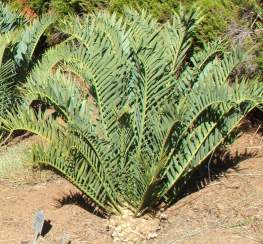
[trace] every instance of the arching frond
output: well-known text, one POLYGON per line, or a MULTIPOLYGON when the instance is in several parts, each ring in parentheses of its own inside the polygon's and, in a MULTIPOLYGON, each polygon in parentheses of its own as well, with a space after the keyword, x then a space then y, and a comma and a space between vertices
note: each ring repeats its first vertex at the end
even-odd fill
POLYGON ((165 24, 164 31, 162 31, 164 41, 163 45, 165 45, 167 54, 166 54, 172 62, 171 68, 176 74, 182 66, 187 56, 188 51, 192 44, 192 37, 193 31, 200 20, 200 10, 197 9, 190 12, 188 16, 177 14, 174 15, 171 22, 168 22, 165 24))
POLYGON ((61 138, 59 142, 55 144, 51 144, 48 148, 44 149, 40 147, 35 148, 34 153, 34 157, 35 161, 51 165, 62 173, 73 183, 89 196, 98 206, 110 213, 116 213, 115 209, 118 211, 119 198, 118 200, 113 184, 111 182, 110 172, 111 173, 110 165, 104 165, 103 162, 104 158, 103 154, 109 151, 108 145, 102 142, 98 142, 98 138, 91 136, 90 131, 83 136, 78 137, 71 135, 69 138, 65 137, 61 138), (102 147, 106 149, 106 151, 101 151, 102 147))
POLYGON ((21 37, 19 37, 19 41, 16 48, 16 53, 15 58, 18 63, 22 62, 25 58, 27 62, 31 62, 33 58, 35 51, 40 39, 43 34, 47 29, 48 28, 57 21, 57 16, 53 14, 46 14, 41 17, 42 18, 36 19, 31 23, 27 25, 22 33, 21 31, 21 37))
POLYGON ((4 141, 7 141, 12 134, 17 131, 27 131, 33 134, 36 134, 49 141, 57 141, 57 140, 61 133, 63 135, 66 128, 48 114, 48 112, 43 114, 40 110, 36 112, 32 108, 28 108, 27 104, 22 104, 19 110, 11 111, 7 111, 5 116, 1 117, 2 129, 6 130, 9 134, 9 137, 4 141))

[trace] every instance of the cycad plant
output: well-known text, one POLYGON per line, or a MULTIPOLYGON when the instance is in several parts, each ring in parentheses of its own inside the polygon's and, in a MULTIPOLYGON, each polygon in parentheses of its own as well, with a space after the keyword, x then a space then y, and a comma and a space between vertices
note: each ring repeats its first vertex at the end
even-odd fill
POLYGON ((37 18, 30 22, 25 19, 22 15, 13 10, 7 5, 0 3, 0 14, 1 18, 0 25, 1 54, 1 58, 9 55, 10 57, 15 59, 17 66, 23 62, 31 65, 37 60, 33 60, 39 55, 36 52, 40 40, 42 36, 49 27, 57 21, 57 15, 47 14, 43 15, 41 18, 37 18), (7 52, 3 56, 2 52, 7 52))
POLYGON ((2 119, 3 128, 11 133, 18 130, 28 131, 45 138, 43 144, 36 146, 33 151, 33 161, 50 165, 59 171, 100 207, 109 213, 121 213, 123 208, 129 208, 138 216, 162 202, 168 203, 177 195, 181 188, 190 178, 192 174, 232 133, 247 113, 263 103, 263 87, 255 81, 237 80, 233 82, 232 71, 246 57, 239 49, 227 53, 220 42, 204 45, 204 49, 196 52, 192 44, 192 37, 196 26, 200 21, 199 11, 193 11, 187 14, 176 14, 168 23, 160 24, 146 12, 139 13, 129 10, 123 18, 106 12, 89 15, 80 19, 74 18, 61 21, 60 28, 67 40, 46 52, 41 61, 32 71, 21 91, 23 102, 17 110, 8 113, 8 117, 2 119))
POLYGON ((24 79, 30 71, 39 57, 42 53, 37 52, 38 45, 42 36, 49 27, 56 21, 57 17, 47 14, 31 22, 29 22, 21 15, 12 9, 7 5, 0 3, 0 61, 0 115, 4 116, 5 112, 16 104, 17 98, 17 86, 24 81, 24 79))

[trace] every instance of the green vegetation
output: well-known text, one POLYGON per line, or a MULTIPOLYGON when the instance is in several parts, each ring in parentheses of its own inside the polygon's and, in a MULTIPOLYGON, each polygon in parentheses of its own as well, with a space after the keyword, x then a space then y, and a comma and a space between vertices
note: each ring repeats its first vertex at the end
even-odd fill
POLYGON ((19 9, 32 9, 34 13, 41 15, 49 11, 53 11, 62 15, 75 13, 80 15, 86 13, 91 13, 102 9, 106 9, 113 12, 123 13, 128 6, 138 10, 143 8, 148 11, 161 22, 164 22, 173 16, 174 11, 178 12, 181 6, 185 9, 200 8, 204 14, 202 25, 197 26, 195 40, 200 47, 202 42, 213 41, 220 39, 224 39, 229 43, 229 47, 238 45, 246 50, 254 49, 250 56, 250 61, 240 70, 251 77, 262 75, 263 67, 262 58, 263 42, 262 34, 263 14, 262 1, 258 0, 169 0, 164 1, 160 0, 88 0, 51 0, 45 1, 41 0, 23 1, 18 0, 12 1, 3 1, 8 2, 19 9))
MULTIPOLYGON (((232 74, 236 67, 245 60, 246 56, 238 47, 229 52, 219 40, 203 46, 202 50, 196 51, 193 40, 195 31, 201 19, 199 11, 175 14, 166 23, 160 23, 147 12, 140 13, 132 10, 126 10, 123 16, 101 12, 83 16, 83 18, 69 17, 60 20, 58 27, 63 38, 61 43, 51 48, 42 55, 42 59, 34 65, 21 88, 21 99, 18 107, 1 118, 2 128, 12 134, 18 131, 26 131, 41 136, 46 141, 33 149, 33 158, 35 162, 49 165, 59 171, 99 206, 109 213, 121 213, 123 208, 130 208, 137 217, 163 202, 168 204, 176 198, 182 187, 188 181, 195 170, 226 140, 232 137, 233 133, 247 113, 263 103, 263 87, 257 80, 235 79, 232 74)), ((39 38, 51 21, 43 21, 44 15, 41 20, 34 20, 44 28, 37 28, 38 37, 33 39, 32 43, 38 43, 39 38)), ((27 48, 25 54, 20 46, 24 57, 33 58, 34 48, 27 48)), ((35 33, 34 23, 30 30, 35 33)), ((22 41, 29 45, 31 41, 22 41)))
POLYGON ((14 65, 11 61, 0 65, 0 116, 4 116, 5 115, 8 108, 9 108, 13 101, 13 94, 12 87, 13 83, 11 79, 13 77, 14 73, 14 65))
POLYGON ((83 0, 50 0, 46 1, 40 0, 33 0, 28 2, 28 6, 32 8, 37 14, 42 14, 52 9, 59 13, 67 14, 70 13, 89 13, 106 7, 111 12, 117 11, 118 12, 123 12, 128 7, 139 8, 143 8, 150 12, 154 16, 161 20, 165 20, 171 17, 174 11, 178 10, 181 5, 188 9, 199 6, 205 14, 205 19, 203 22, 202 26, 198 27, 201 36, 206 40, 213 40, 219 36, 221 36, 228 27, 231 22, 235 22, 242 25, 247 25, 247 23, 251 24, 255 20, 246 18, 256 14, 262 16, 262 9, 260 0, 221 0, 217 1, 211 0, 170 0, 166 1, 154 0, 94 0, 87 1, 83 0))
POLYGON ((0 48, 0 116, 4 116, 7 110, 11 105, 14 101, 14 95, 13 89, 14 83, 13 78, 15 74, 15 65, 9 54, 10 51, 8 50, 11 42, 11 40, 14 35, 12 32, 19 24, 23 23, 23 19, 16 12, 12 12, 9 8, 3 5, 0 5, 0 14, 1 18, 0 25, 0 43, 1 41, 0 48))
POLYGON ((30 71, 37 59, 42 54, 38 50, 41 38, 48 27, 56 21, 56 18, 46 14, 39 19, 37 19, 31 23, 27 23, 24 17, 13 11, 6 5, 0 4, 0 13, 1 17, 0 30, 0 38, 1 42, 0 47, 0 115, 3 116, 7 109, 10 109, 18 98, 16 88, 19 83, 23 82, 25 78, 30 71))

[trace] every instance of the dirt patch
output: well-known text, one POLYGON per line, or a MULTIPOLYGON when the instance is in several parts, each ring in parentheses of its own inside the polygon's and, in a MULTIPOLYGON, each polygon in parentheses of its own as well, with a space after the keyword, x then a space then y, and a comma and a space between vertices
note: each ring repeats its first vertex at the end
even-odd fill
POLYGON ((183 198, 163 213, 167 218, 157 239, 151 243, 157 244, 168 243, 205 243, 213 243, 217 244, 226 243, 234 243, 239 244, 246 243, 263 243, 263 148, 262 137, 253 130, 238 139, 231 149, 232 160, 239 159, 241 154, 245 158, 254 156, 244 160, 236 166, 229 169, 225 172, 221 173, 217 180, 211 182, 202 189, 183 198))
MULTIPOLYGON (((161 221, 161 228, 158 232, 157 238, 147 241, 140 241, 136 243, 166 243, 263 243, 263 160, 262 137, 253 130, 241 136, 232 147, 230 160, 234 162, 242 160, 242 162, 221 173, 217 175, 216 179, 209 183, 202 189, 194 192, 184 197, 166 211, 160 213, 161 221)), ((78 190, 65 180, 57 176, 46 182, 26 181, 22 184, 11 184, 6 180, 0 182, 0 243, 31 243, 34 233, 32 224, 36 210, 43 210, 47 220, 49 220, 52 227, 47 234, 39 239, 39 243, 60 243, 63 238, 74 243, 112 243, 111 234, 115 232, 108 228, 109 220, 93 213, 94 209, 86 201, 78 190)), ((144 221, 144 225, 151 225, 151 221, 144 221)), ((125 229, 125 222, 121 225, 125 229)))
POLYGON ((71 195, 78 194, 78 190, 65 180, 61 179, 52 182, 33 185, 22 186, 13 188, 4 184, 0 184, 0 203, 1 207, 0 216, 0 242, 9 244, 14 243, 31 243, 34 235, 32 225, 35 214, 39 210, 43 210, 47 220, 49 220, 52 227, 45 237, 40 237, 39 243, 61 243, 62 238, 73 241, 71 243, 111 243, 111 239, 106 230, 107 224, 107 220, 97 216, 77 204, 65 204, 61 207, 61 201, 71 195))

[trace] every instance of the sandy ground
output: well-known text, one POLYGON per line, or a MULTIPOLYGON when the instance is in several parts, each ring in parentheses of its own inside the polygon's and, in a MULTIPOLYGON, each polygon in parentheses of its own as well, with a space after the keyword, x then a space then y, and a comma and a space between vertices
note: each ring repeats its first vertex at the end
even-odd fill
POLYGON ((162 229, 157 239, 151 243, 157 244, 180 243, 203 243, 213 243, 217 244, 226 243, 246 244, 251 243, 263 243, 263 149, 262 136, 256 135, 253 131, 240 137, 231 148, 231 156, 228 160, 231 162, 226 163, 226 167, 233 165, 230 168, 223 172, 215 174, 216 179, 207 185, 202 183, 200 187, 206 186, 204 188, 188 195, 180 200, 165 212, 168 220, 162 229))
MULTIPOLYGON (((230 156, 225 160, 224 171, 218 170, 218 166, 209 168, 209 174, 201 180, 197 177, 196 182, 185 189, 188 193, 167 210, 161 213, 161 227, 156 238, 148 241, 140 241, 139 243, 167 244, 174 243, 245 243, 263 243, 263 159, 262 136, 254 131, 250 131, 239 138, 232 147, 230 156)), ((88 205, 77 189, 65 180, 57 176, 38 182, 33 180, 22 183, 16 184, 5 179, 0 180, 0 244, 31 243, 35 232, 32 227, 35 212, 43 209, 46 219, 50 221, 51 227, 47 234, 39 238, 38 243, 61 243, 63 238, 65 243, 113 243, 108 226, 108 220, 95 214, 93 209, 88 205)))
POLYGON ((69 183, 64 180, 57 180, 52 182, 26 186, 19 186, 18 188, 14 188, 4 185, 0 185, 0 204, 1 208, 0 213, 0 243, 31 243, 34 235, 34 231, 32 227, 34 216, 38 210, 43 210, 46 218, 52 226, 47 235, 43 238, 40 237, 39 243, 61 243, 62 238, 74 241, 73 243, 111 243, 111 239, 106 230, 107 221, 106 220, 95 215, 84 208, 75 204, 70 204, 71 202, 75 202, 74 197, 69 197, 78 191, 69 183), (61 206, 61 202, 66 202, 65 204, 61 206))

